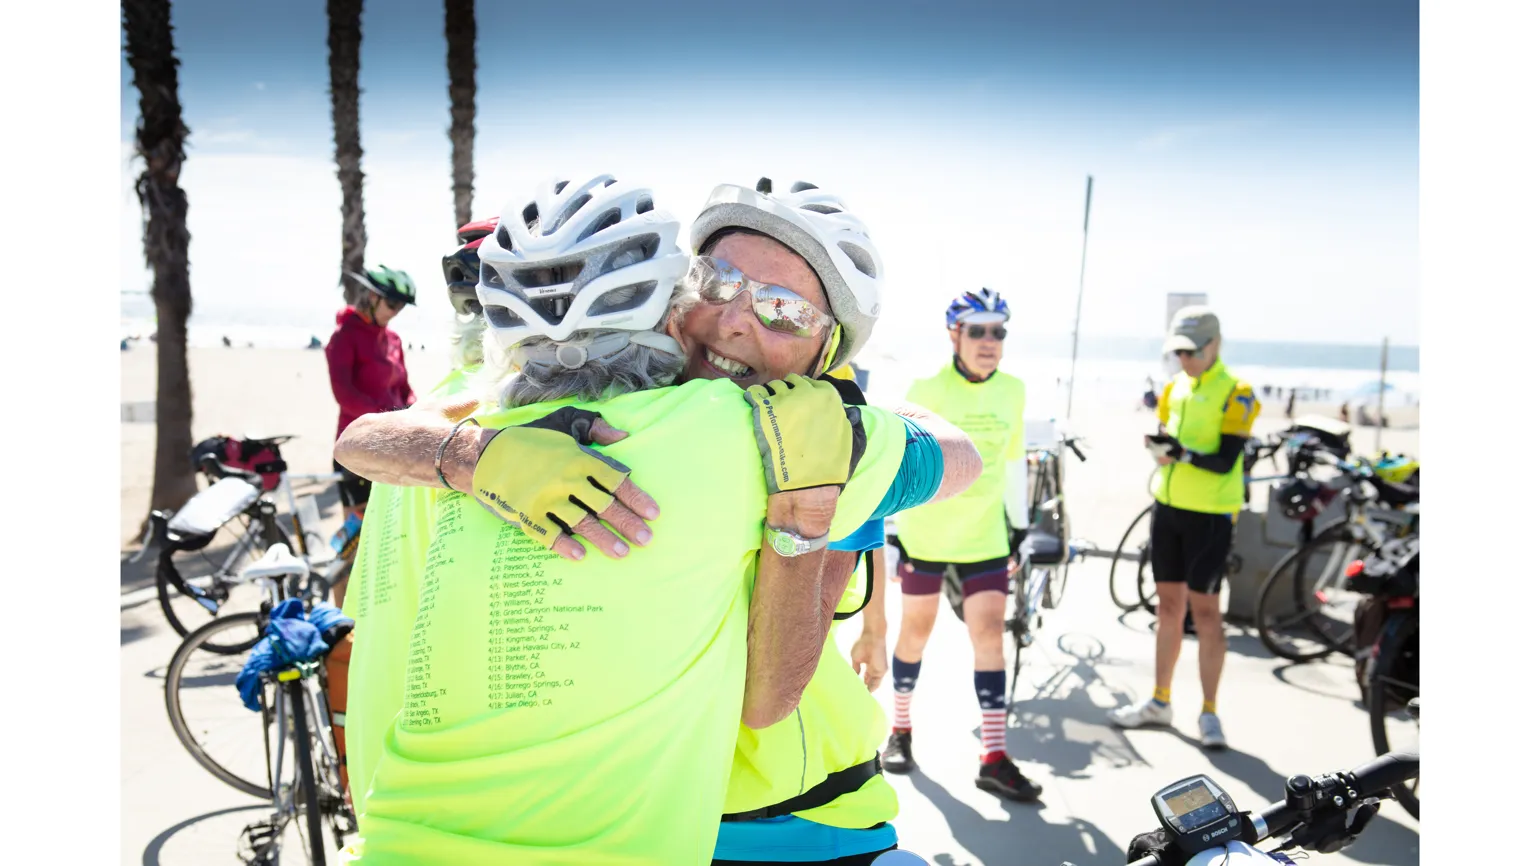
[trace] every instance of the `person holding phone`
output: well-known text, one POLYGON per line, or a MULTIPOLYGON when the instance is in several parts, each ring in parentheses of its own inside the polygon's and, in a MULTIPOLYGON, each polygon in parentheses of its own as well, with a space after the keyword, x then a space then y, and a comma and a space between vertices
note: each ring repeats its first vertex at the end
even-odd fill
POLYGON ((1226 748, 1226 739, 1216 711, 1217 691, 1227 646, 1218 597, 1232 540, 1235 517, 1244 505, 1243 451, 1261 406, 1250 384, 1233 376, 1219 359, 1221 336, 1219 318, 1208 307, 1186 307, 1175 313, 1163 350, 1177 355, 1182 369, 1165 388, 1156 406, 1160 432, 1143 440, 1160 468, 1151 485, 1155 501, 1151 530, 1151 563, 1158 596, 1156 639, 1156 682, 1153 696, 1146 701, 1109 712, 1111 723, 1124 728, 1172 724, 1171 685, 1183 638, 1183 617, 1190 606, 1199 646, 1199 668, 1204 702, 1198 720, 1201 744, 1206 748, 1226 748))

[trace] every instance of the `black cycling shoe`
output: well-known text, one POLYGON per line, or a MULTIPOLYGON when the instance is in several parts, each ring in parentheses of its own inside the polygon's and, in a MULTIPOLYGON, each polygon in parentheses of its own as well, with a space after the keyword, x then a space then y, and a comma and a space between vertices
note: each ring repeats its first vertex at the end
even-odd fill
POLYGON ((976 783, 977 787, 1012 800, 1024 802, 1036 801, 1042 793, 1042 787, 1023 776, 1019 769, 1009 757, 1002 757, 992 762, 981 764, 976 783))
POLYGON ((881 754, 881 764, 884 771, 894 773, 905 774, 911 771, 915 765, 912 754, 911 740, 912 736, 910 731, 895 731, 890 734, 888 742, 881 754))

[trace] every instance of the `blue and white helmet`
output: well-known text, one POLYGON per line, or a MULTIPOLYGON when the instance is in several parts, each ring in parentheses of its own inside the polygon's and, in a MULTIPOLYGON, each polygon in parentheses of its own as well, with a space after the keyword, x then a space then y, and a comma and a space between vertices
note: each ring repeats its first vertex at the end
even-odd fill
POLYGON ((947 328, 952 329, 963 323, 991 324, 1007 321, 1010 317, 1010 310, 1004 298, 997 291, 987 288, 983 288, 977 291, 968 291, 959 296, 951 302, 946 313, 947 328))

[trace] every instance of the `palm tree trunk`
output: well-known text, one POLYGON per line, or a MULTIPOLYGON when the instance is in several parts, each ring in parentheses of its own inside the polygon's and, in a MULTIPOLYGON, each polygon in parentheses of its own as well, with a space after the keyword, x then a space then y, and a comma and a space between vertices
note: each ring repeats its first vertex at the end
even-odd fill
POLYGON ((471 221, 473 197, 473 161, 475 105, 476 39, 475 0, 445 0, 445 33, 448 49, 449 94, 451 102, 451 124, 449 132, 452 148, 452 172, 456 228, 471 221))
POLYGON ((121 0, 127 58, 140 96, 136 150, 145 167, 135 184, 144 220, 143 240, 146 263, 153 270, 152 297, 156 306, 157 332, 156 448, 150 508, 178 508, 197 491, 190 458, 191 446, 192 399, 187 358, 187 321, 192 310, 188 262, 187 198, 178 183, 188 131, 183 123, 178 94, 178 62, 174 54, 169 0, 121 0))
MULTIPOLYGON (((359 130, 359 63, 363 0, 327 0, 329 61, 335 153, 342 196, 342 274, 363 272, 366 242, 363 193, 362 151, 359 130)), ((356 302, 362 289, 352 281, 342 278, 344 299, 350 304, 356 302)))

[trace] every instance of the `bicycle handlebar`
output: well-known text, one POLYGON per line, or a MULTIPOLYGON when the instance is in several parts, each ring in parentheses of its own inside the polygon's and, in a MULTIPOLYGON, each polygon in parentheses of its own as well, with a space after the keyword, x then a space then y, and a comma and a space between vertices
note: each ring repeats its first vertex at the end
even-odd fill
POLYGON ((1067 446, 1081 462, 1085 462, 1087 458, 1078 446, 1076 438, 1066 438, 1064 441, 1067 446))
MULTIPOLYGON (((1325 845, 1323 854, 1339 850, 1350 840, 1344 837, 1355 809, 1371 800, 1383 799, 1393 786, 1406 783, 1419 774, 1420 758, 1419 753, 1396 751, 1378 757, 1352 770, 1313 778, 1302 774, 1291 777, 1285 784, 1286 796, 1258 813, 1245 813, 1251 820, 1241 841, 1251 845, 1287 832, 1296 846, 1309 850, 1325 845)), ((1173 846, 1162 853, 1151 854, 1133 862, 1130 866, 1170 866, 1186 862, 1188 858, 1173 846)))

